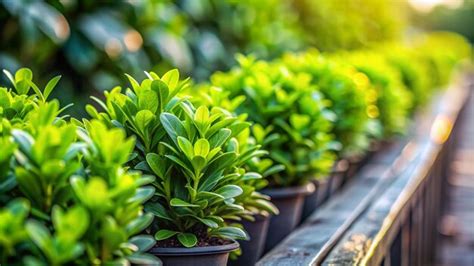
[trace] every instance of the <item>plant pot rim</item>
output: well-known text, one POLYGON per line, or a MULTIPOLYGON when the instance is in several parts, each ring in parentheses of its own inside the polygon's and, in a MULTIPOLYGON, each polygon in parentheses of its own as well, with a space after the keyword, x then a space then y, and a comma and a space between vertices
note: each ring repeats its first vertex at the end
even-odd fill
POLYGON ((294 197, 300 195, 301 195, 305 196, 310 194, 315 191, 315 186, 312 181, 307 183, 307 184, 299 186, 288 187, 276 188, 266 188, 261 191, 262 193, 267 195, 271 197, 271 199, 287 198, 294 197))
POLYGON ((193 248, 177 247, 168 248, 159 247, 151 249, 147 252, 153 255, 165 257, 168 256, 187 256, 206 255, 210 255, 228 253, 235 250, 239 248, 239 243, 232 239, 232 243, 216 246, 192 247, 193 248))

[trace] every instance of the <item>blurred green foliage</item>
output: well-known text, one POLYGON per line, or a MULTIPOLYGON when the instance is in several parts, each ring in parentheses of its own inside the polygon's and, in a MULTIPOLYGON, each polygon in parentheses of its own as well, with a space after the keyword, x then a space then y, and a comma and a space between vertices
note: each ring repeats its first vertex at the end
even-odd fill
POLYGON ((160 74, 173 67, 179 68, 181 72, 198 80, 203 80, 216 70, 226 70, 235 64, 234 53, 252 53, 262 59, 277 57, 284 52, 298 50, 310 46, 325 50, 356 48, 378 41, 397 37, 403 20, 398 11, 398 5, 391 1, 364 0, 320 1, 316 4, 308 0, 285 1, 281 0, 177 0, 107 1, 79 0, 7 0, 0 2, 0 19, 1 35, 0 52, 0 67, 13 71, 23 66, 31 67, 40 77, 49 77, 62 73, 61 90, 56 91, 54 96, 64 101, 77 103, 73 110, 80 112, 88 94, 101 95, 97 90, 101 91, 125 82, 124 72, 139 78, 145 78, 143 71, 150 70, 160 74))
POLYGON ((363 47, 377 42, 396 39, 401 35, 403 27, 405 24, 405 1, 397 0, 349 0, 327 1, 301 0, 293 0, 295 6, 305 33, 307 43, 324 51, 332 51, 344 49, 351 49, 363 47))
POLYGON ((442 5, 434 7, 429 13, 421 13, 413 11, 411 15, 411 21, 413 24, 426 30, 440 30, 456 32, 468 38, 472 44, 474 41, 474 0, 463 0, 461 7, 454 8, 442 5))

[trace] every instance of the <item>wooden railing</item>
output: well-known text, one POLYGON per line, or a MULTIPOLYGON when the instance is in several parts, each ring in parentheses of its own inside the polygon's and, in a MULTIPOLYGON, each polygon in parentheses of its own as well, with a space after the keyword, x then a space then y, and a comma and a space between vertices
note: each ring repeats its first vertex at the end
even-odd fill
POLYGON ((463 78, 435 99, 432 106, 417 116, 411 132, 404 137, 384 145, 343 189, 340 193, 335 195, 307 219, 305 223, 259 261, 259 265, 433 265, 435 256, 437 232, 441 209, 446 197, 446 181, 458 124, 462 121, 462 110, 470 93, 470 78, 463 78))

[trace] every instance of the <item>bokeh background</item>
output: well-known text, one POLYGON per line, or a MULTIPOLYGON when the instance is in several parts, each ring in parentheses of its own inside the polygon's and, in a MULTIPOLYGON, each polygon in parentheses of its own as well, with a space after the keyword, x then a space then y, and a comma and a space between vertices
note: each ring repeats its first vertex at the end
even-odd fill
MULTIPOLYGON (((474 0, 261 0, 128 0, 81 0, 0 0, 0 68, 13 72, 21 67, 28 67, 32 69, 39 84, 43 84, 55 75, 62 75, 62 79, 54 96, 64 101, 76 103, 70 112, 81 116, 89 95, 102 95, 102 91, 126 83, 124 73, 128 73, 140 79, 145 77, 143 70, 151 70, 160 74, 172 68, 178 68, 181 72, 197 81, 206 80, 213 71, 228 69, 235 64, 235 53, 252 54, 263 59, 269 59, 279 56, 284 52, 302 50, 312 47, 328 52, 363 48, 394 40, 401 40, 422 31, 435 30, 447 30, 461 33, 472 42, 474 38, 474 0)), ((0 84, 6 84, 5 77, 0 77, 0 84)))

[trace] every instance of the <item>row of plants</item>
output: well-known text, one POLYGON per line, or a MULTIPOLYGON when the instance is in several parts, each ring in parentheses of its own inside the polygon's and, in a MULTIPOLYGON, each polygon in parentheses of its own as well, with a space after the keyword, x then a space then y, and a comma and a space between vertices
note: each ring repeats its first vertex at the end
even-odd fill
POLYGON ((144 68, 161 74, 172 68, 177 68, 184 74, 200 80, 206 80, 214 71, 228 69, 237 63, 231 55, 238 52, 256 54, 261 60, 280 56, 283 52, 313 46, 323 50, 336 50, 362 47, 379 40, 393 39, 398 36, 402 17, 393 3, 373 0, 348 0, 344 3, 323 3, 316 5, 307 0, 286 1, 282 0, 239 1, 229 0, 183 0, 99 1, 90 0, 74 1, 40 0, 41 1, 19 0, 15 1, 0 1, 0 24, 3 30, 0 34, 3 41, 0 45, 0 67, 12 71, 27 63, 39 77, 41 82, 47 82, 44 78, 60 73, 63 77, 61 94, 54 94, 62 100, 69 102, 83 102, 69 111, 77 116, 84 115, 80 106, 89 100, 87 95, 99 93, 119 83, 125 83, 124 72, 142 79, 144 68))
POLYGON ((105 92, 103 100, 93 97, 94 103, 85 107, 90 118, 79 120, 67 116, 68 106, 61 108, 57 100, 47 100, 61 77, 55 77, 41 89, 35 84, 31 70, 21 68, 14 75, 4 71, 11 83, 10 88, 0 88, 0 204, 0 264, 62 265, 67 264, 135 264, 196 265, 213 263, 224 266, 231 251, 236 265, 251 265, 295 228, 300 220, 305 196, 321 192, 319 180, 330 180, 340 160, 356 161, 368 154, 374 145, 404 132, 412 115, 428 101, 435 88, 443 86, 461 60, 470 56, 470 45, 456 35, 438 34, 418 40, 410 45, 394 44, 374 50, 334 54, 322 54, 315 50, 288 54, 271 61, 260 61, 251 56, 237 56, 238 66, 227 72, 216 72, 208 82, 196 84, 181 78, 177 69, 160 76, 153 72, 146 72, 147 78, 139 81, 128 75, 130 86, 125 89, 117 87, 105 92), (447 50, 427 48, 440 46, 451 48, 447 50))

